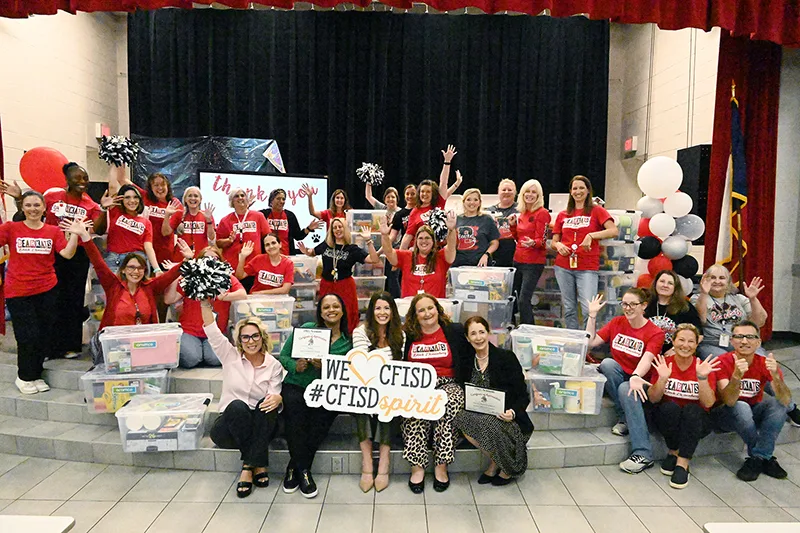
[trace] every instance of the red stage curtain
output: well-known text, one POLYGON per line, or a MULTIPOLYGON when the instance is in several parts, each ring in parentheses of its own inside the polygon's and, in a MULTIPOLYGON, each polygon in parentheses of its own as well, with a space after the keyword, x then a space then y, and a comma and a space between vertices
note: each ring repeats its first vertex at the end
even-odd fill
MULTIPOLYGON (((692 27, 706 30, 718 26, 734 33, 786 45, 800 45, 800 7, 797 0, 426 0, 426 4, 438 10, 453 10, 466 7, 476 7, 487 13, 510 11, 536 15, 548 9, 553 17, 563 17, 584 13, 593 19, 602 19, 622 23, 657 23, 661 28, 670 30, 692 27)), ((17 18, 37 14, 53 14, 60 10, 71 12, 82 11, 133 11, 139 9, 156 9, 164 7, 192 8, 192 0, 0 0, 0 16, 17 18)), ((350 3, 362 6, 368 6, 372 0, 306 0, 321 7, 331 7, 341 3, 350 3)), ((294 0, 253 0, 257 4, 287 8, 294 6, 294 0)), ((216 0, 221 4, 236 8, 245 8, 251 3, 247 0, 216 0)), ((383 0, 386 5, 408 9, 413 6, 412 0, 383 0)), ((214 0, 196 0, 203 4, 209 4, 214 0)))
POLYGON ((748 185, 748 203, 743 212, 743 234, 749 250, 744 260, 744 273, 747 283, 754 276, 762 277, 766 287, 758 297, 770 316, 763 330, 764 339, 769 338, 772 329, 773 247, 779 93, 781 62, 781 48, 773 43, 751 40, 746 37, 733 37, 722 31, 720 46, 706 224, 705 254, 704 269, 714 263, 720 222, 721 206, 730 151, 731 80, 735 80, 745 142, 748 185))

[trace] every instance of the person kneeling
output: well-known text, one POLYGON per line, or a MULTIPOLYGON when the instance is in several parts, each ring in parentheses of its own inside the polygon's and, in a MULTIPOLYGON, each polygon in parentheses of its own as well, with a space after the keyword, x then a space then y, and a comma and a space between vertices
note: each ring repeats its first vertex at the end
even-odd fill
POLYGON ((652 386, 648 390, 649 401, 654 404, 653 415, 655 425, 664 438, 669 450, 667 457, 662 461, 660 470, 662 474, 671 476, 670 486, 677 489, 686 487, 689 480, 689 462, 700 440, 710 432, 711 422, 707 411, 715 404, 715 373, 721 365, 715 356, 704 361, 696 358, 695 352, 700 338, 699 332, 693 324, 679 324, 672 338, 674 355, 668 357, 657 355, 654 364, 657 374, 651 377, 652 386))
POLYGON ((240 481, 237 486, 237 497, 242 498, 251 495, 253 483, 258 487, 268 487, 268 448, 275 431, 278 411, 282 405, 282 381, 285 373, 279 361, 270 355, 271 343, 267 332, 259 320, 255 318, 241 319, 234 329, 235 348, 223 335, 216 324, 211 301, 207 300, 201 303, 204 331, 214 352, 222 363, 223 380, 219 408, 220 414, 210 431, 211 440, 220 448, 239 449, 243 463, 240 481))
POLYGON ((753 322, 746 320, 738 323, 733 327, 731 340, 734 350, 719 357, 721 368, 717 382, 717 388, 723 405, 714 409, 711 414, 714 421, 722 431, 736 431, 746 444, 748 456, 743 465, 736 474, 738 478, 748 482, 756 480, 762 472, 777 479, 787 478, 787 473, 778 463, 773 454, 777 438, 783 427, 786 416, 785 406, 791 401, 791 394, 784 381, 775 359, 771 353, 765 357, 756 353, 761 344, 759 327, 753 322), (775 397, 763 393, 766 382, 771 382, 775 397))

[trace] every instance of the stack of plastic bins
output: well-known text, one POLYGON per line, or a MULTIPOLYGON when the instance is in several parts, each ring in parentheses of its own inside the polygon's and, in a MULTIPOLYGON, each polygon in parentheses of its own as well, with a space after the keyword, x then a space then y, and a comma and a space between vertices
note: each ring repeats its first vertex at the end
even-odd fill
MULTIPOLYGON (((444 310, 445 313, 452 322, 459 322, 460 318, 462 302, 459 300, 442 298, 437 300, 444 310)), ((414 297, 407 297, 405 298, 394 299, 398 309, 398 313, 400 317, 401 323, 405 323, 406 317, 410 307, 410 304, 414 297)))
POLYGON ((109 326, 104 329, 99 338, 102 346, 106 372, 117 373, 139 372, 145 370, 171 369, 178 366, 182 329, 178 323, 157 324, 122 326, 109 326))
POLYGON ((585 364, 589 340, 588 334, 582 331, 527 325, 523 325, 511 332, 514 352, 519 359, 527 380, 531 383, 531 401, 535 412, 549 412, 597 415, 600 411, 605 377, 599 374, 594 366, 585 364))
POLYGON ((81 376, 81 380, 87 406, 89 413, 114 413, 133 397, 140 394, 165 394, 168 390, 169 377, 167 369, 155 370, 145 370, 127 373, 108 373, 103 363, 81 376))
POLYGON ((513 308, 514 310, 513 282, 516 269, 501 267, 458 267, 450 269, 450 280, 454 298, 462 302, 460 316, 461 323, 473 316, 482 316, 488 321, 491 330, 490 335, 498 342, 507 342, 508 328, 513 327, 514 321, 513 308))
POLYGON ((379 276, 359 277, 353 276, 356 284, 356 290, 361 318, 363 320, 370 299, 375 292, 380 292, 384 290, 386 280, 386 276, 379 276))
MULTIPOLYGON (((384 290, 386 281, 383 259, 378 264, 371 264, 367 263, 354 265, 353 274, 356 284, 359 312, 363 321, 369 300, 374 292, 384 290)), ((380 221, 386 217, 386 210, 374 210, 352 209, 346 212, 347 223, 352 235, 353 243, 367 250, 367 244, 360 234, 365 230, 370 230, 370 237, 377 251, 381 246, 380 221)))
POLYGON ((205 412, 213 397, 209 392, 197 394, 170 394, 149 396, 145 395, 135 397, 116 413, 124 453, 197 450, 205 430, 205 412))
POLYGON ((619 230, 619 234, 614 238, 600 243, 604 245, 609 241, 616 242, 632 243, 636 241, 637 237, 638 229, 641 218, 641 211, 614 209, 609 209, 608 212, 614 219, 615 224, 619 230))
POLYGON ((317 295, 319 291, 319 281, 314 281, 310 283, 294 283, 290 289, 289 295, 295 298, 294 307, 294 311, 292 317, 292 325, 297 327, 307 322, 316 321, 316 307, 317 295))
POLYGON ((261 320, 272 341, 272 354, 277 356, 293 330, 292 321, 295 305, 295 298, 291 296, 279 295, 250 295, 247 300, 234 302, 232 306, 234 326, 242 318, 256 317, 261 320))

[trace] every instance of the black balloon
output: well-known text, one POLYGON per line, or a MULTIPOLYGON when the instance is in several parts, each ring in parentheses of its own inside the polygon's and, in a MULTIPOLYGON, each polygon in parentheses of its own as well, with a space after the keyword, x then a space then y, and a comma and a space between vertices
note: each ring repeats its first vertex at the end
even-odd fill
POLYGON ((657 256, 661 251, 661 242, 657 237, 647 236, 639 239, 638 256, 640 258, 648 260, 657 256))
POLYGON ((691 278, 697 274, 699 265, 697 259, 688 254, 677 260, 673 260, 673 271, 685 278, 691 278))

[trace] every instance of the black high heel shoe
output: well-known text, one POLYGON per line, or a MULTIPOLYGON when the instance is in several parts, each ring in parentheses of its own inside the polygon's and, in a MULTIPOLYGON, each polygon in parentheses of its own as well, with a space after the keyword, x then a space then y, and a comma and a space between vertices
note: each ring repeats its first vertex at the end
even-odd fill
POLYGON ((253 477, 253 484, 257 487, 263 488, 268 487, 269 483, 269 473, 265 471, 266 472, 255 473, 253 477))
MULTIPOLYGON (((239 481, 237 485, 237 489, 236 493, 238 498, 244 498, 248 496, 252 493, 253 487, 253 482, 243 481, 239 481)), ((248 471, 253 472, 253 466, 246 466, 242 465, 242 471, 248 471)))

